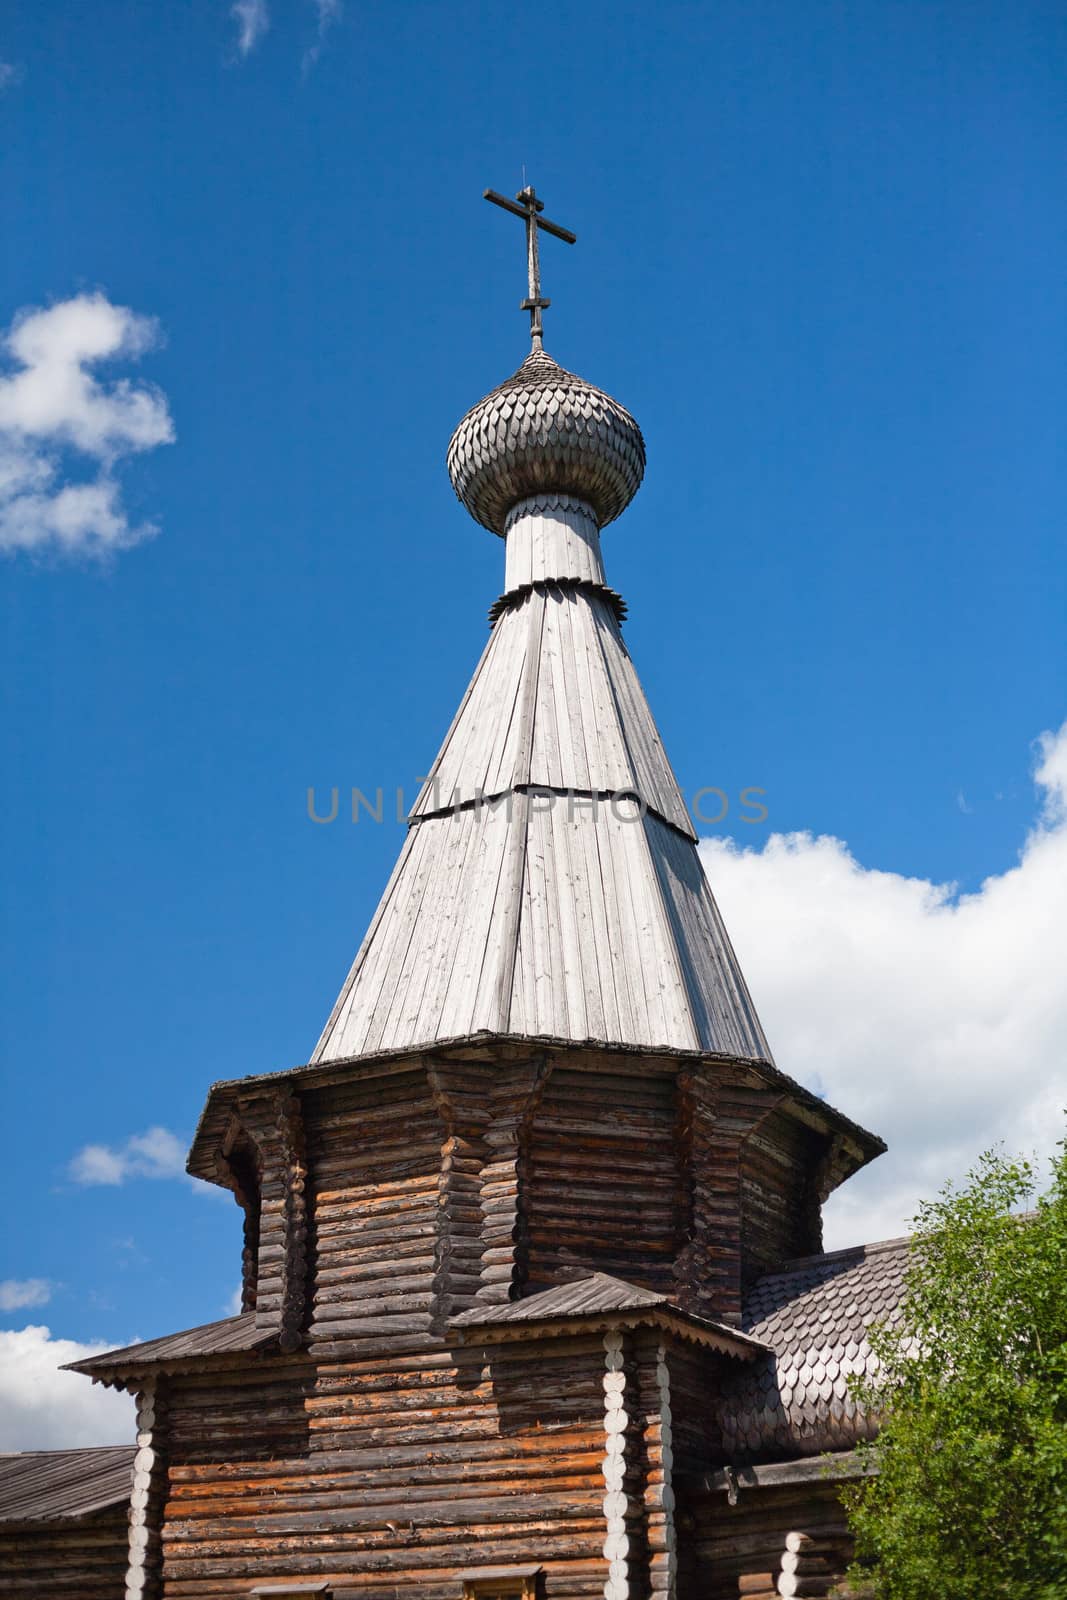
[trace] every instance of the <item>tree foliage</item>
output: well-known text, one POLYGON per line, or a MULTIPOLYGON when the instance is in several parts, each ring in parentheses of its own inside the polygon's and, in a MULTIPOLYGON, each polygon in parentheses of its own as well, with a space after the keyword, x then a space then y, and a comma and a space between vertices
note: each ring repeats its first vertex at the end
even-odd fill
POLYGON ((1035 1175, 1030 1165, 987 1152, 959 1191, 950 1186, 920 1209, 899 1322, 872 1332, 871 1340, 881 1364, 878 1377, 854 1382, 855 1396, 883 1420, 878 1439, 865 1449, 876 1475, 864 1477, 843 1495, 858 1548, 853 1580, 868 1583, 879 1600, 1059 1600, 1067 1596, 1067 1146, 1061 1146, 1048 1192, 1035 1202, 1035 1175))

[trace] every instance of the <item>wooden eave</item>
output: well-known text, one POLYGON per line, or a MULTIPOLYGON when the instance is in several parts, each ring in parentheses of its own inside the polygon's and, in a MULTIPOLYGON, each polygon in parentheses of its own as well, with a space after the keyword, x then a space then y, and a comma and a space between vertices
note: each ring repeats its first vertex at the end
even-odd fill
POLYGON ((750 1361, 772 1352, 768 1346, 726 1325, 714 1323, 670 1305, 623 1311, 588 1312, 555 1319, 537 1318, 462 1326, 450 1325, 448 1333, 459 1345, 475 1347, 569 1337, 612 1329, 630 1330, 643 1327, 654 1328, 687 1342, 741 1360, 750 1361))
POLYGON ((105 1355, 96 1362, 69 1364, 59 1369, 75 1371, 90 1377, 93 1384, 135 1394, 144 1387, 146 1376, 176 1376, 214 1371, 223 1372, 238 1369, 252 1357, 267 1355, 282 1357, 282 1352, 278 1349, 276 1335, 271 1341, 245 1350, 197 1357, 163 1358, 138 1365, 109 1365, 105 1355))
POLYGON ((145 1375, 172 1374, 201 1371, 208 1367, 224 1370, 240 1363, 250 1355, 262 1353, 278 1354, 278 1329, 255 1328, 253 1312, 238 1317, 146 1341, 143 1346, 136 1345, 102 1353, 65 1365, 63 1369, 85 1375, 106 1387, 138 1389, 143 1386, 145 1375), (233 1325, 248 1319, 249 1326, 238 1339, 233 1325), (228 1339, 227 1329, 234 1329, 228 1339))
POLYGON ((528 1055, 530 1051, 565 1052, 574 1064, 595 1072, 602 1057, 602 1071, 616 1070, 620 1059, 639 1063, 651 1074, 669 1075, 681 1066, 706 1063, 732 1067, 752 1076, 752 1081, 782 1092, 784 1108, 799 1121, 825 1135, 839 1138, 843 1159, 842 1180, 886 1151, 886 1142, 828 1104, 770 1062, 730 1056, 590 1041, 578 1043, 560 1037, 483 1034, 439 1041, 430 1048, 414 1051, 406 1048, 218 1081, 211 1086, 192 1141, 186 1169, 190 1175, 221 1184, 217 1163, 238 1101, 284 1085, 294 1093, 349 1081, 355 1074, 371 1076, 395 1073, 429 1060, 505 1061, 528 1055))

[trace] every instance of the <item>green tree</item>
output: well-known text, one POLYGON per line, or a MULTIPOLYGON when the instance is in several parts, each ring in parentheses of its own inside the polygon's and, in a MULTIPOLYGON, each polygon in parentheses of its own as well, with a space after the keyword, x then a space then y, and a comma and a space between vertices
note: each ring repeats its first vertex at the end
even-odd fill
POLYGON ((1067 1596, 1067 1144, 1052 1165, 1052 1186, 1035 1204, 1035 1175, 1030 1165, 987 1152, 960 1190, 949 1186, 919 1211, 899 1323, 873 1331, 872 1343, 881 1362, 878 1377, 854 1382, 854 1395, 883 1420, 879 1437, 865 1449, 873 1474, 858 1481, 844 1497, 858 1552, 852 1579, 882 1600, 1061 1600, 1067 1596))

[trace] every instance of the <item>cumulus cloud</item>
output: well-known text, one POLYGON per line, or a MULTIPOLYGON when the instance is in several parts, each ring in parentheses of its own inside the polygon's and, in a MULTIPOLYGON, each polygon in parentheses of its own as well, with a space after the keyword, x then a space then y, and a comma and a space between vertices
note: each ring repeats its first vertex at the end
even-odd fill
POLYGON ((0 551, 53 549, 69 554, 102 554, 135 544, 158 531, 152 523, 132 524, 123 507, 115 469, 124 458, 173 441, 174 431, 165 396, 155 386, 119 377, 104 383, 91 370, 101 363, 137 359, 159 343, 158 323, 96 293, 79 295, 46 308, 21 312, 0 339, 0 412, 0 551))
POLYGON ((0 1311, 5 1312, 44 1305, 50 1300, 53 1289, 52 1283, 45 1279, 36 1278, 24 1280, 11 1279, 0 1281, 0 1311))
POLYGON ((92 1384, 87 1377, 58 1370, 63 1364, 80 1360, 121 1343, 87 1344, 53 1336, 47 1326, 31 1325, 19 1330, 0 1332, 0 1451, 74 1447, 133 1442, 136 1433, 132 1398, 92 1384))
POLYGON ((237 47, 242 56, 246 56, 254 49, 269 26, 269 12, 266 0, 234 0, 231 8, 231 15, 237 23, 238 29, 237 47))
POLYGON ((181 1177, 185 1171, 185 1146, 171 1131, 157 1126, 130 1137, 122 1145, 88 1144, 77 1153, 68 1166, 69 1175, 76 1183, 87 1186, 119 1186, 131 1178, 142 1177, 155 1179, 181 1177))
POLYGON ((827 1248, 904 1233, 919 1201, 966 1172, 982 1150, 1001 1140, 1009 1151, 1047 1156, 1064 1134, 1067 1103, 1067 984, 1064 980, 1065 908, 1067 901, 1067 724, 1036 741, 1039 815, 1014 864, 963 896, 953 886, 862 866, 838 838, 808 834, 773 835, 760 850, 741 848, 731 840, 704 840, 699 848, 777 1059, 782 1069, 888 1140, 889 1152, 843 1186, 827 1205, 827 1248))

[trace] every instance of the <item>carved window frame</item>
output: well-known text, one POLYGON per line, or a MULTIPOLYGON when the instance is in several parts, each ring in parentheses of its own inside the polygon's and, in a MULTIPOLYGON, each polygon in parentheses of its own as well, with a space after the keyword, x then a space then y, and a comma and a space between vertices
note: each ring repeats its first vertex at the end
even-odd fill
POLYGON ((457 1574, 462 1587, 463 1600, 538 1600, 540 1586, 539 1581, 543 1568, 541 1564, 534 1563, 516 1566, 468 1569, 457 1574))

